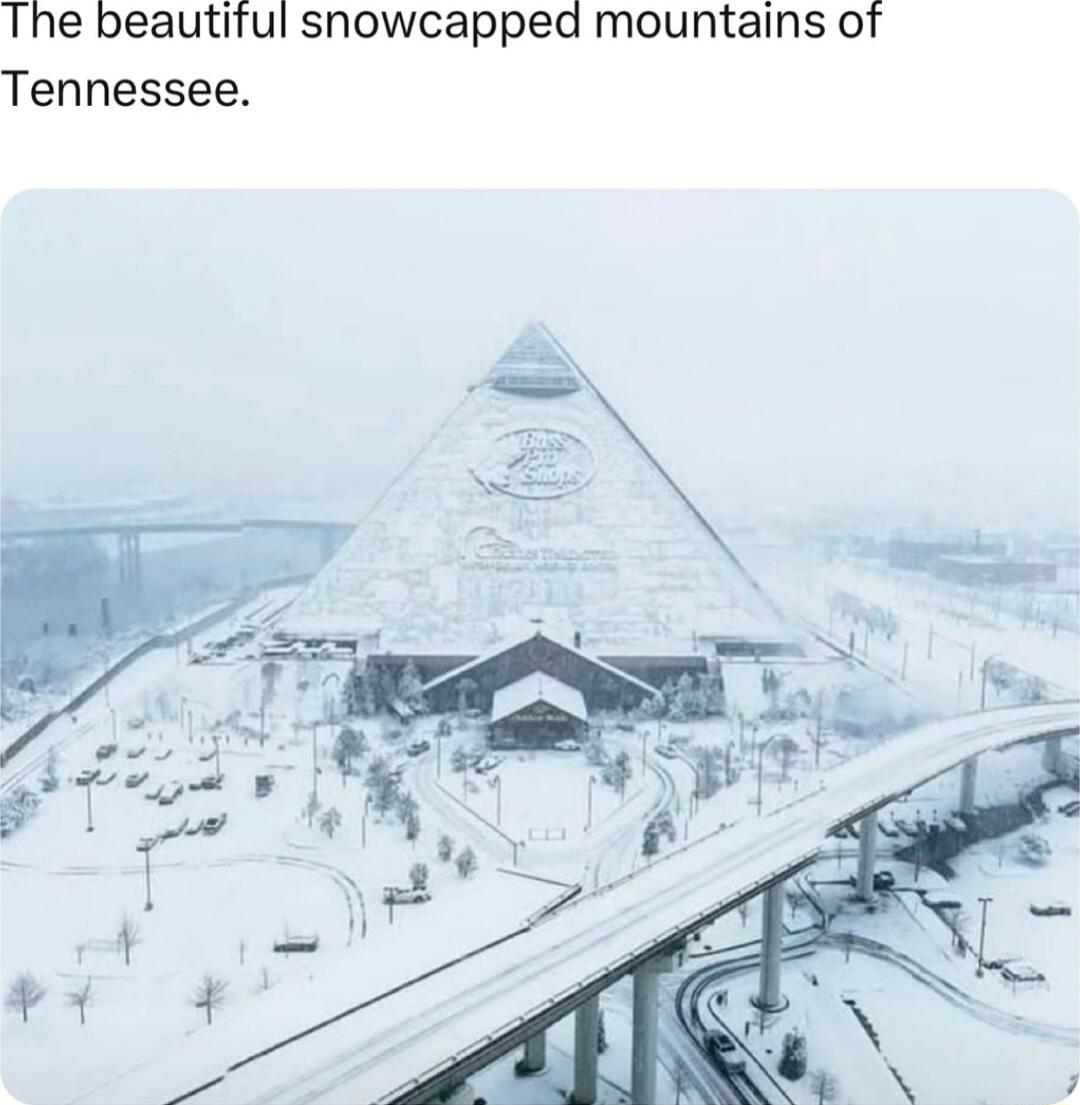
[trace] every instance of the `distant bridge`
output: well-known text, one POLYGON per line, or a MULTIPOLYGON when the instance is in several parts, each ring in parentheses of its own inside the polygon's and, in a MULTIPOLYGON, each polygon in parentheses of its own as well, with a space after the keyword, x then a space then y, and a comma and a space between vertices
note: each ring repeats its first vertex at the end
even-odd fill
POLYGON ((285 518, 246 518, 239 520, 162 520, 106 521, 40 526, 9 526, 0 528, 0 540, 5 544, 16 542, 83 537, 115 537, 118 542, 118 564, 121 584, 136 594, 142 591, 141 539, 143 535, 182 534, 213 534, 234 535, 254 531, 279 531, 308 535, 318 539, 321 563, 326 562, 344 539, 355 527, 354 523, 337 521, 285 518))

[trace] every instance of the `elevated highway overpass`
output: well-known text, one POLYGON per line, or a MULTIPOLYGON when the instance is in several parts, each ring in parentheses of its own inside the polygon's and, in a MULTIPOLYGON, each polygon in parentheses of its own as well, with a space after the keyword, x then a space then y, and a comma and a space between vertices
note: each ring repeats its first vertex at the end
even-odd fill
MULTIPOLYGON (((527 1064, 543 1064, 543 1030, 572 1012, 576 1016, 575 1101, 595 1101, 595 1019, 599 993, 626 974, 634 977, 633 1102, 654 1105, 658 973, 669 968, 686 938, 746 899, 765 893, 761 1005, 779 1008, 780 930, 783 879, 815 861, 829 833, 857 821, 871 824, 875 811, 922 784, 962 765, 974 765, 981 754, 1023 743, 1048 742, 1051 749, 1080 730, 1080 704, 1073 701, 984 711, 919 726, 830 772, 820 788, 763 817, 749 819, 686 846, 630 876, 590 893, 498 942, 413 980, 404 957, 398 986, 370 995, 319 1025, 305 1026, 298 1011, 295 1032, 263 1030, 261 1041, 249 1023, 232 1037, 226 1025, 96 1089, 81 1100, 114 1104, 191 1101, 206 1105, 273 1103, 421 1102, 522 1044, 527 1064)), ((863 847, 869 860, 871 889, 873 852, 863 847)))

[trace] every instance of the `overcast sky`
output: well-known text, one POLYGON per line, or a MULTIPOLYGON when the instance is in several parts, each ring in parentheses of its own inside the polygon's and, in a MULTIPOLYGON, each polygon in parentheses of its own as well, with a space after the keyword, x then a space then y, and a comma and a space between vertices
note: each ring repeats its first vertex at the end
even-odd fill
POLYGON ((265 492, 362 503, 374 493, 529 319, 544 319, 655 452, 719 511, 806 496, 818 503, 855 488, 872 504, 883 472, 893 472, 881 497, 966 502, 970 471, 1002 472, 995 499, 1028 510, 1075 502, 1078 437, 1077 217, 1054 193, 536 193, 38 192, 18 196, 4 213, 2 244, 2 480, 5 495, 265 492))

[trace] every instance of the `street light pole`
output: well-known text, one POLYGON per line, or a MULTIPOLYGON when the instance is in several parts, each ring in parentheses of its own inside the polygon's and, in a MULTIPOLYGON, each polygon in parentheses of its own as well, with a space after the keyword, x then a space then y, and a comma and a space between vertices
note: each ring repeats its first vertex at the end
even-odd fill
POLYGON ((213 736, 215 751, 215 770, 218 780, 221 780, 220 757, 220 734, 216 733, 213 736))
POLYGON ((976 974, 977 977, 982 977, 984 972, 984 957, 985 938, 987 915, 987 906, 994 899, 991 897, 978 897, 981 904, 981 914, 980 935, 978 957, 978 962, 976 974))
POLYGON ((87 824, 86 831, 90 832, 94 831, 92 816, 92 799, 91 795, 93 783, 92 779, 86 782, 87 810, 87 824))
POLYGON ((986 694, 988 671, 988 666, 990 661, 990 657, 986 657, 983 662, 982 667, 981 689, 980 700, 980 710, 986 710, 986 694))
POLYGON ((494 780, 496 791, 496 822, 497 826, 501 826, 501 775, 495 775, 494 780))
POLYGON ((150 911, 154 908, 151 893, 150 845, 144 850, 145 866, 146 900, 144 911, 150 911))
POLYGON ((318 794, 317 741, 317 722, 312 722, 312 770, 313 774, 312 791, 313 795, 317 798, 318 794))
POLYGON ((117 724, 116 711, 114 707, 110 707, 112 732, 112 739, 115 744, 117 740, 117 724))

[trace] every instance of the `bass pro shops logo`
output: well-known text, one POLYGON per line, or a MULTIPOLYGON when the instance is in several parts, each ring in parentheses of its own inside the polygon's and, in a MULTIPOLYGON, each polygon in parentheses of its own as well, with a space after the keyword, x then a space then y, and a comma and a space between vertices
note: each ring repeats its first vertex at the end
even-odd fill
POLYGON ((498 437, 482 461, 469 470, 486 490, 529 499, 555 498, 579 490, 588 484, 595 474, 595 463, 589 446, 571 434, 552 429, 523 429, 509 432, 498 437))

